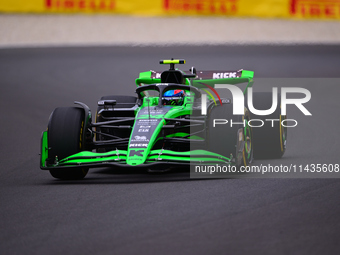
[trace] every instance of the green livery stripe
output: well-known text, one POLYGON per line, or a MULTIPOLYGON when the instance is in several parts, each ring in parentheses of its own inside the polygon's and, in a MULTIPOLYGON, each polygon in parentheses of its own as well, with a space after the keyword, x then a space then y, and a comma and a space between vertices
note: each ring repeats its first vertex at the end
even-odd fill
MULTIPOLYGON (((191 135, 190 134, 181 132, 177 132, 179 133, 170 134, 165 137, 168 138, 181 138, 188 136, 189 137, 187 137, 188 139, 199 140, 203 140, 205 139, 196 135, 189 136, 187 135, 191 135)), ((162 138, 161 136, 158 140, 162 139, 162 138)))
POLYGON ((125 162, 127 157, 125 156, 116 157, 118 156, 111 156, 113 157, 99 158, 91 158, 85 159, 87 158, 79 159, 73 159, 67 160, 58 164, 58 166, 77 165, 95 163, 99 163, 112 162, 116 162, 123 161, 125 162))
POLYGON ((99 153, 87 151, 83 151, 76 154, 70 156, 64 159, 59 161, 61 163, 69 160, 80 159, 91 159, 102 158, 106 158, 124 156, 126 157, 127 153, 127 151, 125 150, 115 150, 113 151, 112 151, 104 153, 99 153))
POLYGON ((220 159, 216 158, 202 157, 198 158, 186 157, 180 157, 164 155, 156 155, 148 157, 148 160, 156 160, 154 161, 163 160, 172 161, 176 162, 180 161, 193 162, 201 162, 210 161, 223 162, 225 163, 227 161, 220 159))
MULTIPOLYGON (((178 137, 184 137, 190 134, 187 133, 179 132, 171 134, 170 134, 166 136, 167 138, 178 137)), ((161 137, 160 139, 162 139, 161 137)))
POLYGON ((254 72, 253 71, 243 70, 242 71, 242 76, 240 77, 244 78, 253 79, 254 75, 254 72))
POLYGON ((40 163, 42 167, 45 167, 45 163, 48 157, 48 138, 47 131, 45 131, 42 133, 41 144, 41 161, 40 163))
MULTIPOLYGON (((163 160, 175 162, 200 162, 204 161, 223 162, 230 162, 230 159, 215 153, 204 150, 198 150, 183 152, 178 152, 167 150, 162 150, 152 150, 147 157, 146 161, 152 161, 163 160)), ((96 163, 115 162, 124 163, 125 165, 127 158, 127 150, 118 150, 104 153, 99 153, 87 151, 80 152, 64 159, 59 161, 55 166, 61 166, 78 165, 96 163)))
POLYGON ((152 154, 161 154, 159 153, 165 154, 178 155, 191 156, 195 156, 199 155, 208 156, 222 157, 229 160, 228 158, 224 157, 219 154, 204 150, 197 150, 182 152, 178 152, 169 150, 165 150, 159 149, 157 150, 153 150, 149 153, 152 154))
POLYGON ((150 71, 145 71, 147 72, 142 72, 139 74, 139 78, 136 79, 135 82, 138 87, 141 83, 147 84, 158 83, 162 82, 161 81, 161 79, 153 79, 151 78, 152 72, 150 71))

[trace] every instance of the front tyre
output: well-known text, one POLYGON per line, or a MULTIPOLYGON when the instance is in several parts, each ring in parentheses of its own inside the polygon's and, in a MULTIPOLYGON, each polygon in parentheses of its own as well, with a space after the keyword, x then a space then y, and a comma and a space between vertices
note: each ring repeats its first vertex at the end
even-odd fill
POLYGON ((235 167, 247 166, 251 164, 253 160, 253 145, 252 138, 253 140, 252 128, 248 124, 250 117, 248 110, 245 107, 244 115, 233 115, 233 104, 224 104, 212 108, 212 109, 209 115, 208 134, 208 145, 209 151, 215 152, 228 158, 237 166, 235 167), (213 124, 215 119, 215 125, 213 124))
MULTIPOLYGON (((83 132, 85 132, 84 125, 84 113, 83 109, 74 107, 61 107, 54 110, 50 118, 48 126, 48 131, 49 163, 53 164, 56 160, 60 160, 77 153, 83 150, 84 146, 83 136, 83 132)), ((50 174, 55 178, 66 180, 72 180, 83 179, 86 175, 88 171, 88 168, 71 168, 69 169, 54 169, 50 170, 50 174)))

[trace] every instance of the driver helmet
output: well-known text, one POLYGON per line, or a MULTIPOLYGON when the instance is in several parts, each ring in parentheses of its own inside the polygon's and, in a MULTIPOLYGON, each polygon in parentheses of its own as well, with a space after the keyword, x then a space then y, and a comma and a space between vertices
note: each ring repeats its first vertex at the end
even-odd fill
POLYGON ((163 95, 163 105, 180 105, 182 104, 184 100, 184 96, 185 94, 183 90, 167 90, 163 95))

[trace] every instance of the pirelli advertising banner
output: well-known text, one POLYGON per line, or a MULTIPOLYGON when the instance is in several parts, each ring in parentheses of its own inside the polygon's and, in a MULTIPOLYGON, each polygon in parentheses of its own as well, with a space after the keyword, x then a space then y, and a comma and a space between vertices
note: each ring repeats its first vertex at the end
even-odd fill
POLYGON ((316 19, 340 19, 340 0, 243 0, 151 0, 147 1, 135 0, 0 0, 0 12, 10 12, 57 13, 105 13, 146 16, 185 16, 189 15, 194 16, 233 16, 250 17, 279 18, 316 19))

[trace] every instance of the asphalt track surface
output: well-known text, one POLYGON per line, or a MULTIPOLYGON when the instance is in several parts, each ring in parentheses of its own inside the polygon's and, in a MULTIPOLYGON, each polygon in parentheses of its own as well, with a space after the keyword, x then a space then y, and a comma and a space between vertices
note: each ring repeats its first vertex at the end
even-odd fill
MULTIPOLYGON (((83 181, 59 181, 52 178, 48 172, 39 169, 40 134, 46 127, 49 115, 55 107, 72 105, 74 100, 86 102, 94 112, 97 99, 104 95, 117 94, 134 94, 134 81, 139 71, 162 70, 158 63, 158 59, 174 57, 187 59, 186 70, 194 64, 198 69, 246 69, 255 71, 256 77, 265 78, 314 78, 308 80, 302 79, 300 85, 312 91, 312 99, 306 106, 314 116, 306 117, 296 109, 292 109, 290 116, 300 120, 298 127, 289 130, 288 148, 284 158, 275 161, 263 160, 255 164, 266 163, 279 164, 339 163, 338 150, 340 144, 339 133, 340 86, 339 79, 314 79, 319 78, 336 78, 340 76, 340 46, 283 46, 191 47, 140 47, 9 49, 0 50, 0 103, 1 107, 0 200, 0 254, 340 254, 340 179, 222 179, 192 180, 187 173, 179 171, 154 175, 131 170, 125 171, 106 168, 91 170, 83 181)), ((279 80, 283 83, 289 80, 279 80)))

